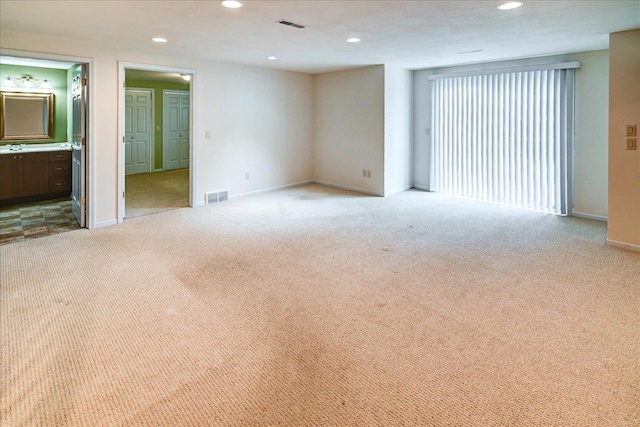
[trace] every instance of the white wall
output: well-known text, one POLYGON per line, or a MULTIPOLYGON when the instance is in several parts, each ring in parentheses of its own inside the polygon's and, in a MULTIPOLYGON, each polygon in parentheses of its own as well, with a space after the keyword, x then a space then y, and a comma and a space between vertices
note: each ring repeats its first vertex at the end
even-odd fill
POLYGON ((314 76, 314 111, 313 174, 315 181, 378 195, 384 195, 384 66, 372 66, 352 70, 327 73, 314 76), (362 177, 362 169, 371 170, 371 178, 362 177))
POLYGON ((412 96, 412 71, 405 69, 384 65, 384 195, 387 196, 404 191, 412 187, 413 178, 412 163, 412 96))
POLYGON ((313 76, 309 75, 224 63, 185 56, 163 54, 161 45, 154 53, 130 51, 125 48, 95 46, 76 41, 2 30, 1 37, 2 48, 90 58, 94 59, 95 96, 90 118, 95 131, 95 141, 89 141, 96 164, 89 174, 95 178, 90 184, 95 191, 91 193, 94 225, 111 224, 117 217, 117 205, 118 137, 117 114, 118 61, 122 61, 193 69, 197 70, 196 98, 197 103, 194 115, 197 125, 192 137, 196 145, 195 161, 196 169, 195 185, 198 199, 203 198, 206 191, 228 188, 231 196, 242 193, 310 180, 312 176, 312 136, 313 76), (204 139, 205 130, 211 130, 211 139, 204 139), (245 180, 245 172, 251 173, 251 180, 245 180))
POLYGON ((640 251, 640 146, 635 150, 626 150, 626 125, 636 125, 636 142, 640 137, 640 58, 640 30, 610 34, 610 74, 609 147, 609 206, 608 243, 640 251))
POLYGON ((574 213, 603 218, 607 216, 608 194, 608 95, 609 88, 608 73, 608 51, 594 51, 554 56, 453 67, 415 71, 413 75, 414 95, 414 187, 425 189, 429 188, 430 137, 425 134, 430 125, 430 117, 431 113, 429 75, 462 71, 481 70, 569 61, 581 61, 582 67, 576 71, 575 126, 575 171, 574 213))

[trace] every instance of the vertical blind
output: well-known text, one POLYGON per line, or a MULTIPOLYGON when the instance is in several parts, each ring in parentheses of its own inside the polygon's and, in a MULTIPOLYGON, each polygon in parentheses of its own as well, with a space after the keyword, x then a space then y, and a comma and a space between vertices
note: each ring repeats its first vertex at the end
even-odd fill
POLYGON ((460 76, 431 76, 432 109, 431 190, 471 198, 564 215, 570 214, 572 145, 573 133, 573 74, 576 63, 569 63, 566 68, 555 66, 548 69, 523 70, 460 76))

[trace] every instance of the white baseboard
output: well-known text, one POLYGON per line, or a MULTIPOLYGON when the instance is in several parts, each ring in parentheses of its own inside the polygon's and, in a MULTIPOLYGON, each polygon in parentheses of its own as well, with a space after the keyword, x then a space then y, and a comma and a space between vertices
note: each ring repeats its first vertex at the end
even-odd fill
POLYGON ((413 185, 413 189, 414 188, 418 190, 430 192, 431 191, 429 187, 420 185, 413 185))
POLYGON ((153 170, 154 174, 156 172, 163 172, 164 170, 164 168, 157 168, 159 169, 155 169, 153 170))
POLYGON ((117 219, 113 219, 104 221, 97 222, 95 223, 93 228, 101 228, 110 226, 115 225, 117 225, 117 219))
POLYGON ((578 217, 581 218, 589 219, 601 221, 605 221, 605 223, 608 219, 607 216, 597 215, 585 213, 574 211, 572 211, 572 216, 578 217))
POLYGON ((233 199, 247 197, 275 191, 284 189, 289 188, 301 186, 313 183, 314 181, 309 180, 307 181, 303 181, 290 184, 281 185, 281 186, 272 187, 264 189, 241 193, 234 195, 229 195, 229 199, 233 199))
POLYGON ((412 188, 412 186, 409 186, 405 188, 399 188, 385 192, 384 198, 385 197, 387 197, 404 192, 412 188))
POLYGON ((205 201, 199 201, 194 204, 194 207, 202 207, 206 205, 205 201))
POLYGON ((607 239, 606 242, 607 245, 636 252, 640 252, 640 245, 638 245, 627 243, 617 241, 609 239, 607 239))
POLYGON ((317 184, 335 188, 356 192, 377 196, 384 197, 384 195, 374 191, 362 189, 355 187, 346 186, 318 180, 313 180, 312 182, 317 184))

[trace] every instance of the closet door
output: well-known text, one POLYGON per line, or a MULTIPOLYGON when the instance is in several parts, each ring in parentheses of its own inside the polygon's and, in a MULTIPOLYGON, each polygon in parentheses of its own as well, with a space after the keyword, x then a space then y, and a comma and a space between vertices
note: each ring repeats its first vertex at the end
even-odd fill
POLYGON ((127 89, 125 95, 125 175, 150 172, 150 145, 151 133, 150 128, 152 105, 152 96, 151 91, 127 89))
POLYGON ((189 132, 190 126, 189 117, 190 111, 189 109, 190 101, 188 92, 168 91, 164 91, 163 96, 163 169, 168 170, 189 167, 189 144, 190 136, 189 132))

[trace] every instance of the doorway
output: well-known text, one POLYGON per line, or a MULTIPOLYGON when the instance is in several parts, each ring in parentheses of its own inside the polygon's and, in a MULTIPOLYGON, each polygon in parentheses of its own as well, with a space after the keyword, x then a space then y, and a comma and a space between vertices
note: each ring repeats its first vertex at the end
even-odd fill
POLYGON ((20 137, 16 140, 4 139, 0 142, 2 148, 2 190, 0 196, 0 244, 22 241, 78 229, 93 227, 92 210, 93 201, 89 196, 90 169, 88 163, 88 149, 93 141, 89 117, 90 69, 91 60, 87 59, 0 49, 3 82, 10 75, 15 84, 10 87, 3 85, 2 90, 4 94, 12 93, 21 98, 37 95, 50 97, 51 101, 50 128, 44 138, 20 137), (27 79, 31 84, 25 86, 27 79))
POLYGON ((193 182, 193 131, 192 96, 195 70, 173 69, 165 67, 125 63, 120 62, 120 76, 121 81, 119 119, 122 143, 119 152, 119 184, 121 188, 118 213, 118 222, 137 217, 192 205, 194 189, 193 182))

